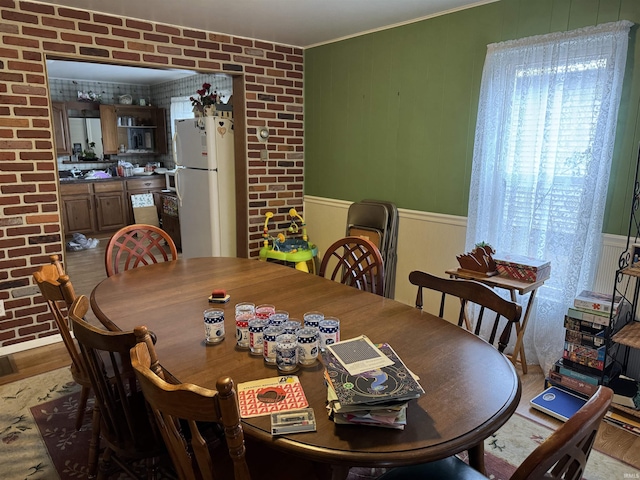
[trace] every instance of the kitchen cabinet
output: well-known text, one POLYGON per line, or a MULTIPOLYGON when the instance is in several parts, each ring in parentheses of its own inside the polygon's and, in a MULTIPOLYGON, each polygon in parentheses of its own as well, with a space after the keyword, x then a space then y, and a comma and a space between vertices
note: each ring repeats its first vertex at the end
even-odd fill
POLYGON ((118 105, 100 105, 100 112, 104 150, 104 154, 122 154, 119 150, 120 145, 124 145, 126 152, 138 154, 144 153, 155 154, 167 154, 166 121, 166 110, 161 108, 146 106, 118 105))
POLYGON ((158 218, 160 218, 162 210, 162 204, 161 193, 165 186, 165 181, 164 176, 151 176, 146 178, 138 178, 126 180, 126 190, 128 207, 129 221, 130 224, 135 223, 133 208, 131 200, 131 195, 151 193, 154 198, 154 202, 158 214, 158 218))
POLYGON ((125 226, 128 224, 127 206, 122 182, 114 181, 115 182, 93 183, 94 191, 94 201, 96 209, 96 225, 99 232, 116 230, 125 226))
POLYGON ((52 102, 52 114, 54 137, 55 146, 57 155, 71 155, 71 145, 70 141, 68 116, 65 103, 63 102, 52 102))
POLYGON ((93 195, 90 183, 81 183, 83 184, 61 185, 61 200, 64 230, 67 235, 78 232, 84 234, 93 233, 96 229, 95 212, 93 199, 93 195))
POLYGON ((161 193, 165 185, 164 176, 150 176, 148 177, 115 178, 112 180, 88 181, 61 183, 60 188, 64 230, 66 235, 71 235, 76 232, 86 234, 113 232, 129 224, 135 223, 130 195, 152 193, 159 219, 161 217, 162 205, 161 193))

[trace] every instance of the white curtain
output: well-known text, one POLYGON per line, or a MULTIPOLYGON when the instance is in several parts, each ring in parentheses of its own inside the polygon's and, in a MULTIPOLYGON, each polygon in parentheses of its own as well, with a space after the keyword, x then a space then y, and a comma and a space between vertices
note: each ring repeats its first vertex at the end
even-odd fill
POLYGON ((467 251, 481 240, 491 244, 498 253, 512 253, 551 261, 551 277, 538 292, 525 337, 525 346, 528 363, 539 362, 545 373, 557 359, 561 358, 564 345, 564 315, 578 292, 592 287, 601 242, 603 218, 627 51, 628 38, 631 22, 621 21, 572 31, 556 33, 489 45, 482 78, 471 178, 466 245, 467 251))

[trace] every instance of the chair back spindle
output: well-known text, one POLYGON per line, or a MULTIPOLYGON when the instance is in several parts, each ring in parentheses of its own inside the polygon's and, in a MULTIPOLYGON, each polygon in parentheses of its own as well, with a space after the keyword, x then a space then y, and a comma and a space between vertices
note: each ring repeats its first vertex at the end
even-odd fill
POLYGON ((495 314, 488 341, 491 345, 495 344, 501 317, 507 320, 498 340, 498 350, 503 353, 508 344, 513 326, 519 322, 522 314, 522 307, 515 302, 503 298, 489 287, 479 282, 470 280, 448 279, 437 277, 425 272, 414 271, 409 274, 409 281, 418 287, 416 299, 416 308, 422 309, 424 304, 423 289, 433 290, 441 293, 441 297, 438 316, 445 318, 445 304, 447 296, 456 297, 459 304, 457 323, 461 327, 464 322, 470 305, 474 304, 479 307, 474 330, 474 334, 479 336, 486 310, 490 310, 495 314))
POLYGON ((340 239, 327 248, 322 260, 319 271, 320 276, 369 292, 384 296, 384 263, 380 252, 374 243, 362 237, 351 236, 340 239))
POLYGON ((174 260, 178 258, 177 248, 169 235, 163 230, 155 226, 142 224, 133 224, 122 228, 115 233, 108 242, 105 254, 105 265, 107 276, 109 277, 119 272, 164 261, 174 260))

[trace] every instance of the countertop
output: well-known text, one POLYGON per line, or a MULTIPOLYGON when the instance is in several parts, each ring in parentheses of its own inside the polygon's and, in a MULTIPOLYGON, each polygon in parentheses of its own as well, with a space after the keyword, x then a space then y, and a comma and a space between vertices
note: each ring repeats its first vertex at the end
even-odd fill
POLYGON ((69 177, 65 178, 59 178, 60 184, 88 183, 97 182, 103 182, 120 181, 142 179, 154 179, 160 177, 164 177, 164 175, 156 174, 151 175, 137 175, 126 177, 120 177, 98 178, 90 179, 69 177))

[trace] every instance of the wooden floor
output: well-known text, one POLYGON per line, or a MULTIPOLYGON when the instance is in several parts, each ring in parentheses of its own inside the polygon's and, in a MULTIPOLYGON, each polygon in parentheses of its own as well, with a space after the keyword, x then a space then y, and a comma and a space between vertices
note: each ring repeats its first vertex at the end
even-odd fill
MULTIPOLYGON (((51 345, 18 353, 10 356, 9 360, 15 373, 0 376, 0 385, 65 366, 71 363, 62 342, 51 345)), ((76 293, 89 296, 93 288, 106 277, 104 266, 104 250, 107 239, 101 238, 100 245, 94 249, 67 253, 65 267, 72 280, 76 293)), ((640 437, 603 422, 596 443, 596 448, 600 451, 622 460, 640 469, 640 437)), ((517 412, 522 415, 551 428, 558 428, 560 422, 529 407, 529 400, 542 391, 544 386, 544 376, 539 366, 529 365, 527 374, 522 374, 520 369, 518 369, 522 383, 522 397, 517 412)))

